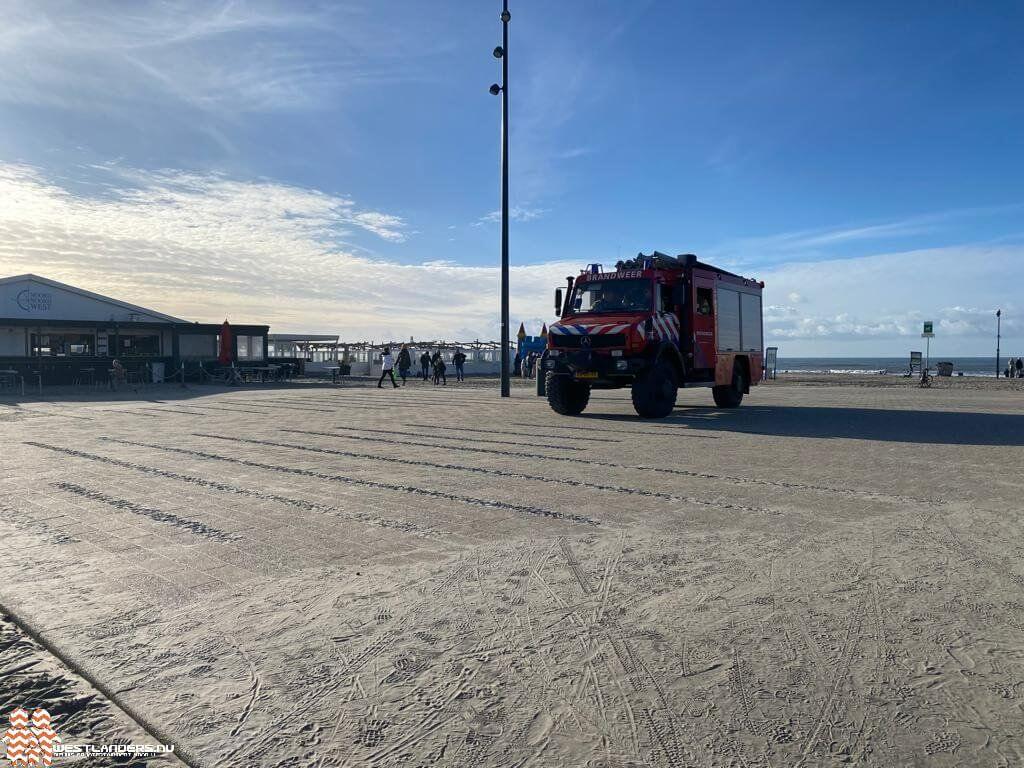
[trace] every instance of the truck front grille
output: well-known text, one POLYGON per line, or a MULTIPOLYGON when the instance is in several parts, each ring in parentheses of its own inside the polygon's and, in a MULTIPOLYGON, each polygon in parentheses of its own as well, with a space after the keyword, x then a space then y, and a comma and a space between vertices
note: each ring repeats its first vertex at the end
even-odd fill
POLYGON ((554 345, 559 348, 585 348, 596 349, 622 347, 626 346, 626 337, 622 334, 605 334, 603 335, 561 335, 555 340, 554 345), (584 343, 584 339, 589 341, 589 345, 584 343))

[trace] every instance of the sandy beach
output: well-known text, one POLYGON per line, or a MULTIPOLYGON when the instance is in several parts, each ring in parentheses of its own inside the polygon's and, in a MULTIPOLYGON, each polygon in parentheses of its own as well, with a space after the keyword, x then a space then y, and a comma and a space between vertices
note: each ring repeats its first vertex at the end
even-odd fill
MULTIPOLYGON (((779 373, 776 380, 769 382, 769 386, 791 385, 814 386, 850 386, 896 388, 919 388, 920 380, 918 376, 911 378, 901 374, 855 373, 826 373, 820 374, 798 373, 779 373)), ((932 375, 929 388, 947 390, 973 390, 999 392, 1006 391, 1024 391, 1024 379, 1014 379, 974 376, 961 376, 941 377, 932 375)))
MULTIPOLYGON (((103 685, 93 696, 144 734, 172 740, 182 761, 191 766, 631 766, 1014 766, 1024 764, 1024 565, 1020 509, 1024 491, 1024 388, 1017 382, 952 378, 925 389, 891 376, 786 376, 755 389, 738 411, 715 409, 708 389, 683 390, 673 416, 656 422, 635 418, 626 392, 596 392, 582 418, 558 417, 521 382, 504 403, 482 382, 439 388, 417 382, 397 391, 359 385, 232 390, 153 388, 134 394, 0 402, 0 530, 8 555, 0 563, 0 610, 54 651, 54 670, 103 685)), ((89 723, 73 718, 62 693, 48 702, 58 730, 71 740, 88 737, 89 723)), ((0 693, 6 707, 24 694, 4 675, 0 693)), ((2 661, 48 654, 36 646, 2 661)))

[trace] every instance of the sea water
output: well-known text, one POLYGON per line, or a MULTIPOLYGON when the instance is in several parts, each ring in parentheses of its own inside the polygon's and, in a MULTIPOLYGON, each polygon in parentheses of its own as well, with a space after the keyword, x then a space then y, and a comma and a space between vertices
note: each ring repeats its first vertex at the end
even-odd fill
MULTIPOLYGON (((831 373, 836 374, 901 374, 909 371, 909 356, 903 357, 803 358, 779 356, 777 366, 777 372, 817 374, 831 373)), ((954 376, 961 372, 966 376, 983 376, 994 377, 996 368, 994 355, 990 357, 955 357, 933 356, 929 360, 930 367, 934 372, 937 362, 952 362, 954 367, 954 376)), ((1005 369, 1008 357, 1002 356, 1000 360, 1000 377, 1005 369)))

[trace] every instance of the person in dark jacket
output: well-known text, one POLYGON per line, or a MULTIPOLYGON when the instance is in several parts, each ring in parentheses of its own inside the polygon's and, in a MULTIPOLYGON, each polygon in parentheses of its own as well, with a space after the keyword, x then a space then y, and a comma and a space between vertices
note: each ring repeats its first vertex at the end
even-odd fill
POLYGON ((397 358, 397 365, 400 377, 403 383, 402 386, 405 386, 408 375, 412 365, 411 355, 406 344, 403 344, 397 358))
POLYGON ((453 356, 453 362, 456 372, 456 380, 460 382, 464 382, 464 366, 466 359, 466 355, 458 348, 453 356))
POLYGON ((434 385, 438 385, 440 383, 446 386, 446 378, 445 373, 446 369, 446 365, 441 354, 440 350, 437 350, 431 360, 433 367, 433 381, 434 385))
POLYGON ((1018 357, 1015 364, 1016 373, 1017 379, 1024 378, 1024 359, 1018 357))
POLYGON ((429 380, 431 361, 431 356, 426 349, 420 357, 421 373, 422 379, 425 381, 429 380))

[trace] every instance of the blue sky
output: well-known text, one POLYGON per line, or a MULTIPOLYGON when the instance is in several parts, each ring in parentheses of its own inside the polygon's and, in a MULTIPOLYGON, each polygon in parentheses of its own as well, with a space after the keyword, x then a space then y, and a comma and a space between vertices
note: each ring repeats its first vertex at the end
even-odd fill
MULTIPOLYGON (((513 315, 529 324, 549 320, 550 289, 578 265, 648 251, 695 252, 769 282, 767 334, 786 354, 902 354, 913 345, 920 319, 934 319, 948 354, 989 354, 989 317, 1001 305, 1010 346, 1024 342, 1024 192, 1023 5, 1007 3, 726 3, 512 0, 511 50, 513 315)), ((349 338, 417 335, 486 337, 497 334, 494 266, 498 251, 498 102, 486 89, 499 75, 490 49, 499 42, 498 2, 302 2, 84 3, 7 0, 0 38, 0 272, 34 271, 186 316, 270 321, 276 330, 336 331, 349 338)))

